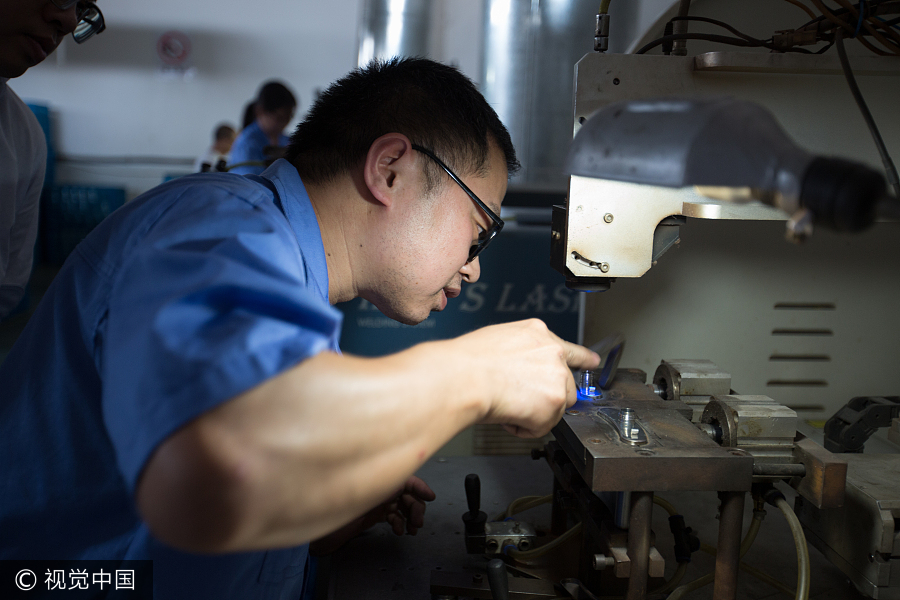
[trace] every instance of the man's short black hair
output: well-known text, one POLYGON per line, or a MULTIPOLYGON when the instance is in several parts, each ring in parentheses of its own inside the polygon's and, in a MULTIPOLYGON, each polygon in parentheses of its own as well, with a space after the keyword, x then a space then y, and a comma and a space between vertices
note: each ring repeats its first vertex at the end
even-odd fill
MULTIPOLYGON (((376 60, 333 83, 316 101, 303 121, 296 127, 285 156, 297 169, 302 179, 313 184, 331 181, 361 164, 375 139, 389 133, 403 133, 414 143, 430 149, 453 169, 461 173, 485 174, 490 142, 495 142, 505 156, 508 173, 515 173, 520 167, 509 134, 497 115, 471 81, 457 69, 428 59, 399 57, 384 61, 376 60)), ((427 186, 433 188, 442 172, 432 161, 426 161, 427 186)))
POLYGON ((259 90, 255 102, 256 107, 267 113, 271 113, 285 107, 293 109, 297 106, 296 98, 286 85, 276 80, 272 80, 263 84, 259 90))

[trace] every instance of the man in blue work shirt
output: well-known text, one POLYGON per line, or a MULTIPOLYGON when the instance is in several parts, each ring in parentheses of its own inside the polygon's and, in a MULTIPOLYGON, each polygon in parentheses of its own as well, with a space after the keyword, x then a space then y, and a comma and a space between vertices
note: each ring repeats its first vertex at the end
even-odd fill
POLYGON ((423 59, 397 59, 353 72, 330 87, 295 131, 287 156, 258 176, 201 173, 164 184, 124 206, 100 225, 69 258, 0 371, 0 451, 6 463, 0 485, 0 559, 152 559, 156 598, 301 598, 309 550, 327 552, 372 523, 387 520, 397 534, 414 533, 423 523, 424 504, 435 496, 413 473, 452 436, 474 423, 500 423, 521 437, 545 435, 576 397, 570 368, 594 368, 600 359, 587 349, 562 341, 536 320, 487 327, 452 340, 425 343, 389 357, 363 358, 338 353, 340 314, 331 304, 362 296, 402 323, 419 323, 480 276, 478 255, 503 225, 498 216, 509 174, 518 166, 508 132, 471 82, 453 68, 423 59))

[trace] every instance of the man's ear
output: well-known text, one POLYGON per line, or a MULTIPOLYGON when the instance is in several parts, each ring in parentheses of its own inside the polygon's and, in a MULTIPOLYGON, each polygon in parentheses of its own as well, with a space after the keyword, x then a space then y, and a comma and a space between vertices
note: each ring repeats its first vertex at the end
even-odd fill
POLYGON ((391 206, 402 181, 404 184, 409 178, 409 174, 415 160, 413 154, 411 141, 404 134, 390 133, 377 138, 370 147, 366 157, 363 174, 365 183, 374 199, 385 206, 391 206))

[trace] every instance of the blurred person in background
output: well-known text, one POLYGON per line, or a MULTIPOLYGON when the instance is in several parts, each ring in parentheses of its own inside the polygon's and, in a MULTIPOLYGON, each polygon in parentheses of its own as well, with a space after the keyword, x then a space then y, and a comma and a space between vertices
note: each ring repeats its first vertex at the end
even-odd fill
POLYGON ((255 101, 250 101, 245 105, 244 110, 242 116, 242 121, 241 128, 242 130, 250 126, 255 120, 255 111, 256 105, 255 101))
POLYGON ((228 162, 228 156, 237 134, 233 126, 227 123, 221 123, 215 129, 213 135, 213 143, 204 154, 197 158, 194 165, 194 172, 202 172, 215 171, 220 161, 228 162))
POLYGON ((93 2, 70 0, 0 0, 0 321, 21 302, 32 269, 33 253, 38 227, 38 213, 46 166, 47 148, 43 132, 37 119, 27 106, 6 84, 9 79, 18 77, 41 62, 55 50, 66 35, 71 33, 78 44, 105 30, 104 17, 93 2))
POLYGON ((259 174, 276 159, 281 157, 289 139, 283 132, 294 117, 297 102, 292 92, 283 84, 277 81, 268 81, 261 87, 253 104, 255 120, 240 132, 233 144, 229 162, 230 172, 241 174, 259 174))

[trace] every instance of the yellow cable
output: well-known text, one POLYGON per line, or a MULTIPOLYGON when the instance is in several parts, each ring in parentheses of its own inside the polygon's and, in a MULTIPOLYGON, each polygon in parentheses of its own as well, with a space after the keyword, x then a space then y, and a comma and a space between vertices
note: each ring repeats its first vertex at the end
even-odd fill
POLYGON ((662 498, 658 496, 654 495, 653 502, 666 510, 670 516, 674 516, 680 514, 674 506, 669 502, 662 498))
POLYGON ((798 583, 796 597, 797 600, 808 600, 809 594, 810 576, 810 561, 807 543, 805 537, 803 530, 798 518, 785 499, 781 497, 776 500, 776 505, 784 515, 787 520, 796 545, 798 565, 798 583))
POLYGON ((508 505, 507 509, 496 517, 493 521, 501 521, 507 518, 535 507, 552 501, 552 495, 544 496, 526 496, 515 499, 508 505))

